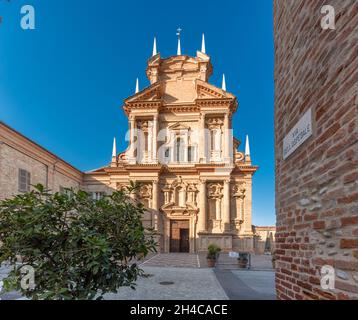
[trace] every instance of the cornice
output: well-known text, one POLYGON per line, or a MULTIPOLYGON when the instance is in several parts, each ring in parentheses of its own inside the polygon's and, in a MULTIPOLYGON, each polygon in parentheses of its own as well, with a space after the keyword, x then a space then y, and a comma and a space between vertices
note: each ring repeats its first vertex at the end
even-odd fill
POLYGON ((191 104, 169 105, 170 104, 163 106, 161 110, 165 112, 174 112, 178 113, 183 112, 200 112, 200 107, 194 104, 191 104))
POLYGON ((235 167, 233 171, 233 173, 236 171, 247 173, 251 173, 254 174, 259 168, 258 166, 250 165, 239 165, 235 166, 235 167))
POLYGON ((124 112, 125 110, 126 115, 129 115, 130 111, 133 110, 141 110, 154 109, 157 111, 161 108, 162 104, 162 101, 160 100, 154 100, 150 101, 140 101, 130 102, 126 103, 123 107, 124 112))
POLYGON ((4 123, 0 121, 0 139, 3 143, 33 159, 64 175, 74 179, 78 181, 78 182, 82 182, 83 172, 74 167, 70 164, 38 144, 4 123))
MULTIPOLYGON (((119 167, 106 167, 102 169, 104 171, 94 172, 89 172, 85 173, 85 176, 89 176, 119 174, 126 176, 133 172, 157 172, 161 174, 192 174, 213 173, 218 170, 222 170, 220 172, 226 168, 226 163, 220 164, 195 164, 192 166, 169 165, 153 164, 124 164, 119 167)), ((243 165, 232 167, 227 167, 227 171, 231 174, 235 174, 248 173, 253 174, 258 170, 259 166, 243 165)))

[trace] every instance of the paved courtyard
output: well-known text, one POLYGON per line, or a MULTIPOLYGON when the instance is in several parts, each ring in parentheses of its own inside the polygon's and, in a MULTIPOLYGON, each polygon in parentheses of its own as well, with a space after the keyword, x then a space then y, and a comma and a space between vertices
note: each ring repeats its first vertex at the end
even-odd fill
MULTIPOLYGON (((271 255, 252 255, 251 260, 251 268, 243 270, 238 268, 237 259, 228 257, 228 254, 221 253, 216 268, 207 268, 206 253, 195 254, 181 253, 174 253, 166 254, 160 253, 147 256, 144 260, 138 262, 141 268, 145 271, 146 277, 140 277, 137 282, 137 289, 135 290, 125 287, 120 288, 116 294, 107 294, 105 298, 109 300, 137 300, 152 299, 156 300, 175 299, 180 300, 184 299, 193 300, 199 300, 203 299, 214 300, 224 300, 228 299, 237 300, 244 300, 248 299, 261 300, 271 300, 275 299, 275 274, 272 268, 271 255)), ((4 300, 13 300, 21 298, 19 294, 15 292, 1 294, 0 298, 4 300)), ((8 271, 8 267, 2 266, 0 269, 0 280, 5 277, 8 271)))
POLYGON ((142 266, 146 266, 167 267, 180 267, 199 268, 200 266, 199 258, 197 254, 183 253, 159 253, 154 255, 150 256, 145 260, 139 264, 142 266))
POLYGON ((117 294, 106 294, 105 300, 144 300, 148 299, 159 300, 227 300, 228 298, 224 290, 219 283, 212 269, 187 268, 183 267, 179 268, 175 267, 149 267, 144 264, 143 269, 150 277, 140 278, 137 282, 137 289, 135 290, 126 287, 120 288, 117 294))
POLYGON ((230 300, 276 300, 275 285, 275 273, 272 271, 262 271, 240 270, 235 270, 215 269, 215 273, 218 280, 224 289, 230 300))

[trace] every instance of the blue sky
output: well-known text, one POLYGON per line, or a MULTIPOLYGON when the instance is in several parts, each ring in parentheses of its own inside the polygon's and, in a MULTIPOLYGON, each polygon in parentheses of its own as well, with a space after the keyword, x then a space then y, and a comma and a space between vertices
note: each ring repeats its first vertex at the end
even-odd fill
POLYGON ((0 15, 3 19, 0 25, 0 119, 83 171, 102 166, 110 161, 113 135, 117 137, 118 149, 123 150, 126 144, 124 138, 128 124, 121 107, 123 99, 133 94, 136 76, 142 88, 149 84, 145 74, 146 62, 152 53, 153 36, 157 37, 158 51, 165 57, 176 54, 176 28, 182 27, 182 54, 194 55, 201 44, 201 33, 205 33, 207 54, 211 56, 215 72, 208 82, 221 87, 222 72, 226 75, 227 90, 238 96, 239 106, 233 122, 235 136, 242 141, 241 150, 243 150, 245 135, 249 133, 252 161, 261 167, 254 176, 253 187, 253 223, 257 225, 271 225, 275 224, 274 203, 274 155, 273 104, 274 91, 273 78, 273 23, 272 2, 268 0, 247 1, 243 0, 221 1, 148 1, 50 0, 0 0, 0 15), (20 7, 26 4, 33 5, 36 11, 36 30, 22 30, 20 26, 20 7))

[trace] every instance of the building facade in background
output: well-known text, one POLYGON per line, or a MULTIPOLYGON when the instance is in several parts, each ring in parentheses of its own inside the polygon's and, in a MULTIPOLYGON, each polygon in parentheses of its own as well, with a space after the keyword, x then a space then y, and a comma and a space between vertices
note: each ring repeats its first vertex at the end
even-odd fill
POLYGON ((245 152, 238 151, 240 142, 232 136, 232 117, 238 106, 236 96, 226 91, 225 77, 221 89, 208 83, 212 70, 210 58, 205 52, 204 37, 202 48, 194 58, 181 54, 179 42, 178 54, 164 59, 154 49, 146 70, 150 85, 140 91, 137 83, 136 93, 124 101, 123 109, 129 120, 128 149, 118 154, 114 140, 111 162, 106 167, 83 173, 4 124, 0 124, 0 168, 0 198, 7 198, 19 193, 29 191, 32 185, 40 183, 55 192, 64 191, 68 188, 87 190, 95 200, 127 186, 133 181, 141 185, 133 197, 144 204, 148 209, 143 218, 144 225, 156 229, 159 250, 163 252, 191 252, 206 251, 209 244, 216 243, 225 251, 237 250, 254 252, 265 248, 259 243, 263 241, 252 225, 252 177, 258 167, 251 164, 249 142, 247 136, 245 152))
POLYGON ((278 299, 339 299, 358 298, 358 143, 357 115, 358 49, 358 2, 351 0, 315 1, 295 0, 283 1, 274 0, 275 64, 275 134, 276 156, 276 207, 277 221, 276 244, 276 284, 278 299), (324 16, 321 12, 322 5, 330 4, 335 10, 335 29, 323 29, 320 22, 324 16), (333 268, 333 289, 325 289, 321 285, 321 279, 329 269, 333 268))
POLYGON ((266 254, 270 253, 270 254, 274 253, 275 249, 275 241, 276 227, 274 226, 253 226, 253 231, 255 236, 254 239, 254 253, 257 254, 266 254))
POLYGON ((32 185, 41 184, 47 188, 55 192, 62 191, 68 188, 78 189, 82 187, 83 173, 45 149, 2 122, 0 122, 0 200, 9 198, 19 193, 30 191, 32 185))
POLYGON ((163 59, 154 47, 153 57, 149 58, 146 73, 151 85, 140 91, 137 85, 136 93, 125 100, 123 108, 129 120, 129 147, 125 152, 117 154, 114 144, 112 162, 109 166, 85 173, 84 186, 88 191, 100 191, 107 192, 127 186, 130 181, 139 182, 141 186, 136 197, 150 209, 145 218, 146 225, 154 227, 157 232, 161 252, 194 252, 205 250, 210 243, 216 243, 224 250, 253 250, 252 207, 252 177, 257 168, 251 162, 247 140, 246 154, 237 150, 240 142, 232 136, 232 116, 238 107, 236 97, 227 91, 225 81, 221 89, 208 83, 212 70, 210 58, 205 52, 205 43, 195 58, 179 54, 163 59))

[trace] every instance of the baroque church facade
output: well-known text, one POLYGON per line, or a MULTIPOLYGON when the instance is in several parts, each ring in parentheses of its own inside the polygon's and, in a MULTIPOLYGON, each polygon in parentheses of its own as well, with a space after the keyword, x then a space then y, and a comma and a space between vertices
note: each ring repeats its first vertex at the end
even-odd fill
POLYGON ((222 88, 215 87, 208 82, 213 70, 210 57, 205 53, 205 44, 203 35, 202 49, 193 57, 181 54, 179 38, 177 55, 163 59, 157 51, 155 39, 152 58, 148 59, 146 73, 151 85, 140 91, 138 85, 138 80, 135 94, 124 100, 123 109, 129 121, 128 148, 123 152, 117 154, 115 140, 113 145, 112 160, 108 166, 85 173, 83 179, 83 187, 88 191, 100 195, 129 185, 130 181, 139 183, 140 187, 133 197, 142 202, 148 209, 143 222, 156 230, 159 252, 192 252, 205 251, 210 243, 217 243, 224 251, 237 250, 253 251, 252 204, 252 177, 258 167, 251 164, 248 138, 246 138, 245 152, 238 151, 240 141, 232 136, 232 117, 238 106, 237 98, 227 91, 224 76, 222 88))

